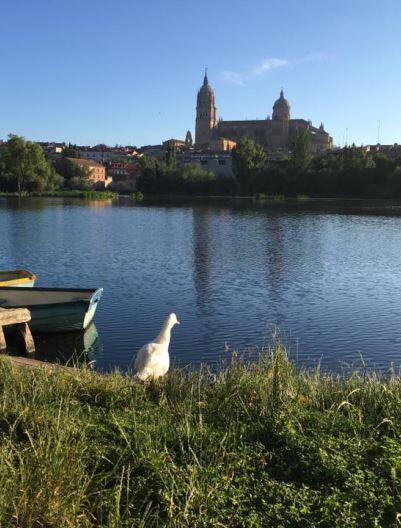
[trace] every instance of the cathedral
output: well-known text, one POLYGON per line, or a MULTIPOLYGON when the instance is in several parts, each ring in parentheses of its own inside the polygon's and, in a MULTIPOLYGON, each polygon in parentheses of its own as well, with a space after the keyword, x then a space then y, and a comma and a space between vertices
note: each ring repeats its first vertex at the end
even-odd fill
POLYGON ((333 144, 332 138, 324 129, 323 123, 317 128, 312 125, 311 121, 303 119, 291 119, 289 103, 284 96, 282 89, 279 98, 274 102, 272 118, 253 120, 227 121, 221 119, 217 120, 217 113, 214 93, 208 81, 207 73, 205 73, 203 84, 198 92, 197 98, 195 136, 195 146, 200 149, 213 150, 213 145, 219 140, 227 140, 228 143, 235 142, 244 137, 250 138, 267 149, 268 154, 273 158, 290 153, 296 134, 300 131, 306 131, 309 135, 312 154, 320 154, 332 148, 333 144))

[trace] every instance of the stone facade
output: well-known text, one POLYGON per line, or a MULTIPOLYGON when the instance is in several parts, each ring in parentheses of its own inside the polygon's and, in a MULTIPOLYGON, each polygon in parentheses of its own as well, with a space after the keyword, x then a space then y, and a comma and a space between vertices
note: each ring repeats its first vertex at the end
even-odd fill
POLYGON ((271 158, 277 158, 290 152, 297 133, 305 130, 310 136, 311 153, 316 154, 323 153, 334 146, 332 138, 324 129, 323 123, 318 128, 314 127, 310 121, 303 119, 291 119, 290 106, 281 89, 279 98, 274 104, 272 118, 256 120, 227 121, 223 120, 216 121, 216 110, 214 93, 208 82, 206 73, 203 84, 198 93, 196 113, 196 123, 195 146, 201 149, 209 149, 214 140, 225 139, 237 142, 243 137, 248 137, 266 148, 271 158))

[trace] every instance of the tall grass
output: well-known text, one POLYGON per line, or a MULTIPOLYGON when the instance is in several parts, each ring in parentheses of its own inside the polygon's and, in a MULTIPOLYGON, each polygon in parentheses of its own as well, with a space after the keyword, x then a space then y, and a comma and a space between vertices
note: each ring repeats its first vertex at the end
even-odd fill
POLYGON ((9 527, 324 527, 373 527, 396 526, 401 508, 401 378, 393 374, 384 379, 377 374, 356 373, 345 379, 338 375, 328 375, 316 370, 298 372, 287 358, 285 350, 278 344, 273 350, 264 351, 257 363, 247 364, 235 359, 216 376, 204 367, 190 373, 173 371, 158 383, 139 384, 118 372, 107 376, 80 370, 70 373, 63 371, 25 370, 2 358, 0 363, 0 526, 9 527))

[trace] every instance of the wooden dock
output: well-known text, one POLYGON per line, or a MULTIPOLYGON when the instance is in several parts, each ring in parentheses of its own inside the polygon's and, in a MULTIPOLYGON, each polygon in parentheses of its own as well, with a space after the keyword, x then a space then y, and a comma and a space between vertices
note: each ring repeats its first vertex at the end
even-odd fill
POLYGON ((7 346, 3 328, 5 326, 15 325, 23 341, 25 352, 30 355, 35 354, 35 345, 29 326, 29 322, 31 319, 31 315, 29 310, 25 308, 12 308, 8 309, 0 308, 0 351, 6 350, 7 346))
POLYGON ((62 370, 68 372, 73 372, 77 370, 72 367, 67 366, 56 363, 52 363, 38 360, 32 358, 16 356, 6 356, 8 360, 10 360, 12 364, 21 367, 31 369, 36 369, 41 368, 46 370, 50 372, 58 370, 62 370))

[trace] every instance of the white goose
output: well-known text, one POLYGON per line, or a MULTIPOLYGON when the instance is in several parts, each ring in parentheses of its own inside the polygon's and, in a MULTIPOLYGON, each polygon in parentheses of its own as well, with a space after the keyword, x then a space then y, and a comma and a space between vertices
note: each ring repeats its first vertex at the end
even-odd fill
POLYGON ((171 335, 171 330, 175 324, 180 324, 175 314, 171 313, 167 317, 159 334, 155 340, 143 346, 138 352, 134 364, 135 372, 135 377, 143 381, 150 379, 156 379, 166 374, 169 368, 170 361, 169 354, 169 346, 171 335))

